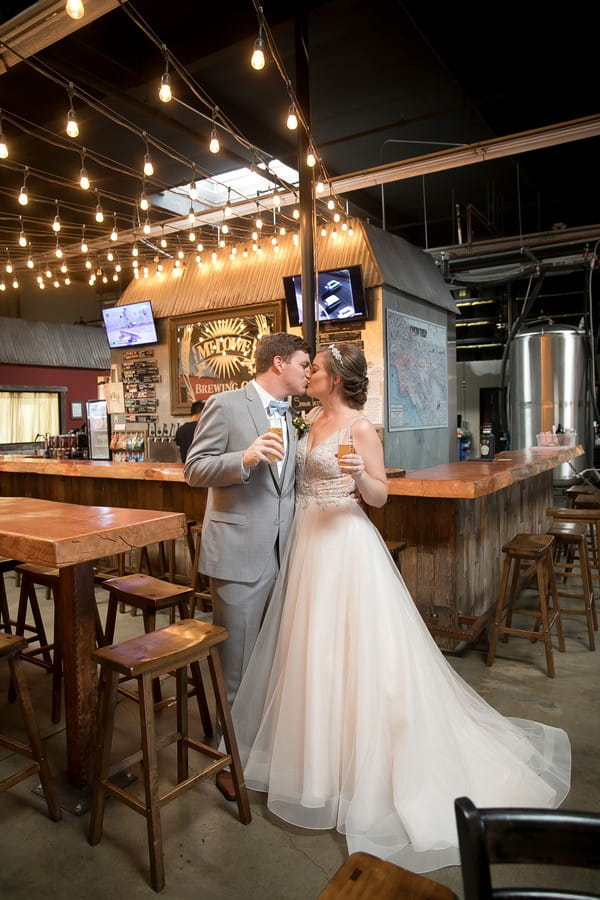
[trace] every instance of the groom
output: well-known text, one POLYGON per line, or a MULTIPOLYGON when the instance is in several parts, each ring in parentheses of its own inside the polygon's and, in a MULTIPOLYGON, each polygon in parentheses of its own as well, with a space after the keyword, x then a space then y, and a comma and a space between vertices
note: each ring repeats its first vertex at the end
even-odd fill
POLYGON ((296 436, 289 411, 281 410, 284 440, 269 432, 268 409, 271 403, 278 405, 290 395, 304 395, 309 381, 310 365, 309 346, 299 337, 284 332, 263 336, 257 343, 255 360, 256 378, 243 388, 214 395, 206 404, 185 462, 184 474, 188 485, 208 488, 207 505, 203 523, 199 569, 209 577, 213 604, 213 622, 229 630, 229 639, 220 647, 229 702, 233 701, 253 649, 278 571, 294 511, 295 459, 296 436))

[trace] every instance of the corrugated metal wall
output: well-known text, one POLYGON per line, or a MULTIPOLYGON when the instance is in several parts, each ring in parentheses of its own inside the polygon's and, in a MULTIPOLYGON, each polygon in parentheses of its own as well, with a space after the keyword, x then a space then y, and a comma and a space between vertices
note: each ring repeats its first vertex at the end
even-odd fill
POLYGON ((39 322, 0 316, 0 363, 6 364, 109 370, 110 366, 110 353, 104 329, 99 327, 39 322))
MULTIPOLYGON (((264 303, 284 299, 283 277, 301 273, 300 247, 294 244, 292 236, 288 234, 279 239, 280 252, 274 252, 270 239, 261 241, 263 252, 259 255, 242 242, 237 245, 237 255, 232 259, 227 248, 218 251, 217 261, 213 264, 210 253, 202 253, 203 264, 200 268, 189 256, 180 276, 173 275, 174 261, 165 261, 163 275, 157 276, 152 270, 148 278, 134 279, 123 293, 118 305, 143 300, 151 300, 155 317, 169 317, 207 309, 233 308, 253 303, 264 303), (242 254, 246 246, 248 255, 245 259, 242 254)), ((331 238, 331 226, 326 237, 317 236, 315 250, 316 268, 320 270, 358 264, 362 265, 365 287, 371 287, 382 283, 382 278, 361 223, 353 220, 353 235, 338 228, 338 239, 331 238)))

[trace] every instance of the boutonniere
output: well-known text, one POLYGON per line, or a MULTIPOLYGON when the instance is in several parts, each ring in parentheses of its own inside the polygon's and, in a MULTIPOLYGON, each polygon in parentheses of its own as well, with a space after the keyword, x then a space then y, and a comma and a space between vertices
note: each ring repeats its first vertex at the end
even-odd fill
POLYGON ((298 438, 300 438, 309 431, 310 425, 304 416, 304 412, 292 410, 292 423, 297 433, 298 438))

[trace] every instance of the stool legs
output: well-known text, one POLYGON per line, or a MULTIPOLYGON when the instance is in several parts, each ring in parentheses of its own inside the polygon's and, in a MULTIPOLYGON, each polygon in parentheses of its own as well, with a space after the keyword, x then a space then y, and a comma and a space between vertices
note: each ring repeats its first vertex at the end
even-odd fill
MULTIPOLYGON (((506 548, 500 587, 495 609, 493 627, 486 662, 488 666, 492 665, 495 655, 498 638, 501 634, 504 641, 512 634, 530 638, 534 641, 541 637, 544 642, 547 672, 549 677, 555 676, 550 628, 556 625, 559 652, 564 652, 565 648, 560 611, 560 607, 551 552, 552 538, 549 538, 546 549, 535 553, 533 557, 511 550, 510 543, 506 548), (524 609, 514 609, 518 591, 521 563, 534 558, 539 599, 538 610, 524 609), (533 629, 513 627, 512 622, 513 613, 535 618, 533 629)), ((517 540, 528 536, 518 536, 517 540)))
POLYGON ((29 748, 11 740, 0 736, 0 744, 23 754, 34 760, 35 764, 31 767, 3 780, 0 784, 0 788, 3 790, 23 780, 30 775, 39 770, 40 780, 49 815, 54 822, 62 819, 62 813, 56 787, 50 771, 44 747, 39 731, 35 714, 29 691, 22 667, 20 656, 16 655, 8 660, 12 683, 15 687, 16 696, 21 710, 28 736, 29 748))

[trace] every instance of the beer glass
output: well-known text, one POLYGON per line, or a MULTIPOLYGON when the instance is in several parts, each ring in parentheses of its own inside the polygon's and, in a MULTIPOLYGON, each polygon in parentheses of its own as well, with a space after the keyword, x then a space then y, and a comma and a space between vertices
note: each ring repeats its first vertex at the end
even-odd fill
MULTIPOLYGON (((269 415, 269 427, 268 431, 275 434, 283 442, 283 419, 278 415, 269 415)), ((279 458, 272 454, 268 454, 271 462, 276 463, 281 461, 279 458)))
POLYGON ((342 457, 355 452, 354 443, 351 428, 340 429, 338 433, 338 464, 342 457))

